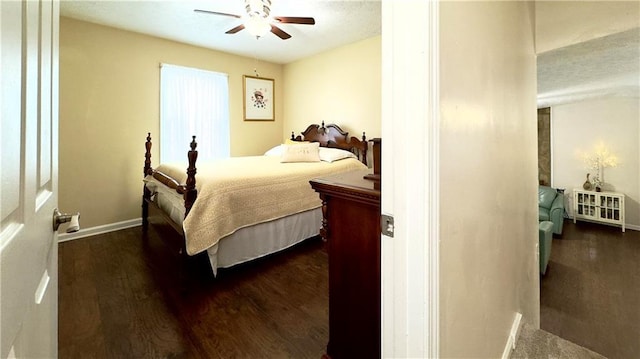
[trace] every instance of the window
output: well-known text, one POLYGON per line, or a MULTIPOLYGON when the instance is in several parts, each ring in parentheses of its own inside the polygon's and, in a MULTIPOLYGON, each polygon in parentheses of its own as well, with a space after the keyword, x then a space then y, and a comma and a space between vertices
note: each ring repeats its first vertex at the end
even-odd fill
POLYGON ((230 153, 228 76, 226 74, 179 66, 162 64, 160 74, 160 159, 161 163, 172 162, 186 162, 191 136, 196 135, 198 159, 213 159, 229 157, 230 153))

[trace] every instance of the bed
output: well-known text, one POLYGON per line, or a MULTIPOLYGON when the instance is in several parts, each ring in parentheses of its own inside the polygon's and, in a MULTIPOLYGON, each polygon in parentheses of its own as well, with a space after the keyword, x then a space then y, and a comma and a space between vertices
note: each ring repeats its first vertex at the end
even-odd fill
POLYGON ((181 235, 180 251, 191 256, 206 252, 214 276, 219 268, 226 268, 280 251, 311 237, 317 236, 322 222, 321 201, 309 184, 309 180, 320 176, 367 168, 367 156, 368 144, 364 132, 361 139, 351 137, 336 124, 325 125, 312 124, 297 137, 293 132, 288 143, 276 146, 261 156, 234 157, 195 164, 198 156, 196 139, 194 135, 187 154, 188 166, 184 172, 184 164, 162 164, 155 168, 151 167, 151 135, 148 134, 145 145, 144 183, 142 207, 143 230, 148 228, 150 210, 157 213, 181 235))

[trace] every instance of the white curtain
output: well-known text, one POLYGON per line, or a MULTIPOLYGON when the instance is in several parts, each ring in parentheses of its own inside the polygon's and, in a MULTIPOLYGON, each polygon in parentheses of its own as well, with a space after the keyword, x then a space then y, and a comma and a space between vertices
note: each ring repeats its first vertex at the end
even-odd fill
POLYGON ((162 64, 160 79, 160 161, 164 163, 177 161, 187 163, 187 153, 193 135, 196 136, 198 159, 213 159, 229 157, 230 151, 228 76, 226 74, 166 64, 162 64))

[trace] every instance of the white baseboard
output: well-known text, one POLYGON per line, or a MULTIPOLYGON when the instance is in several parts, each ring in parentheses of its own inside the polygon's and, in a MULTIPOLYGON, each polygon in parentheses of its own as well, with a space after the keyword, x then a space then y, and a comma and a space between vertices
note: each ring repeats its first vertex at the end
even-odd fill
POLYGON ((140 218, 119 222, 83 229, 73 233, 63 233, 58 236, 58 242, 63 242, 91 236, 110 232, 124 229, 139 226, 142 224, 142 219, 140 218))
POLYGON ((507 342, 502 355, 502 359, 509 359, 511 353, 515 348, 517 339, 521 324, 522 314, 518 312, 515 315, 507 342))
MULTIPOLYGON (((604 222, 594 221, 587 219, 578 219, 578 222, 582 221, 585 222, 600 224, 614 227, 619 228, 621 228, 620 225, 607 223, 604 222)), ((640 225, 628 224, 625 223, 625 230, 628 229, 634 230, 636 231, 640 231, 640 225)), ((574 217, 569 217, 570 220, 573 221, 574 217)))
POLYGON ((640 225, 636 225, 626 224, 625 227, 625 229, 631 229, 636 231, 640 231, 640 225))

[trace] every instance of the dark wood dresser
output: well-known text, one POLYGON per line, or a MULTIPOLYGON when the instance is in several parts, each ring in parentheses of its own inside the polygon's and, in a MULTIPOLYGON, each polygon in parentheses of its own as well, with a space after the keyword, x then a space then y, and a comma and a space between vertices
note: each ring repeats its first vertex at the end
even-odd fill
POLYGON ((380 313, 381 309, 380 258, 380 195, 379 184, 374 187, 374 181, 362 178, 371 170, 365 170, 346 173, 310 180, 312 188, 318 192, 323 203, 323 220, 321 234, 327 241, 329 264, 329 340, 326 357, 333 359, 352 358, 379 358, 381 354, 381 334, 380 313))

